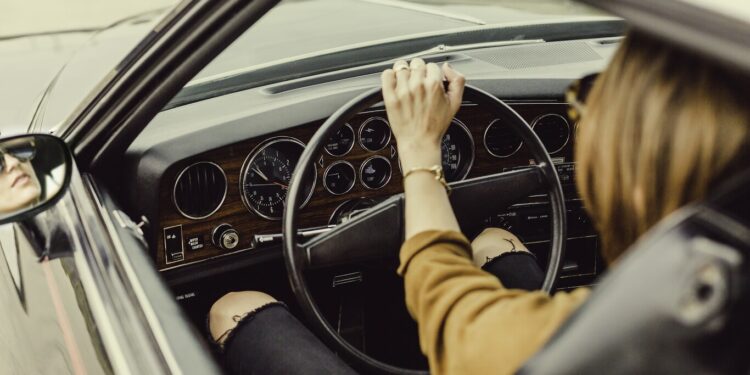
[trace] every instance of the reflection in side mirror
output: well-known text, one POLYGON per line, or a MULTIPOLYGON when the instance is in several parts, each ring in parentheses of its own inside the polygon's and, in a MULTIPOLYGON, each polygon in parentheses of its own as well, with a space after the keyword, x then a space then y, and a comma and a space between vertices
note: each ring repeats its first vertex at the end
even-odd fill
POLYGON ((69 183, 72 169, 72 159, 65 143, 60 139, 51 135, 38 134, 11 137, 0 139, 0 224, 22 220, 30 217, 43 210, 56 202, 66 190, 69 183))

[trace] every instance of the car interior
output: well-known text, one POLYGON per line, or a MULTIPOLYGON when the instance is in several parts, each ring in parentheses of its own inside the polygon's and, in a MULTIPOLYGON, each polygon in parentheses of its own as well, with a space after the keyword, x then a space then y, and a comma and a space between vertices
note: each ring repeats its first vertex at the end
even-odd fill
MULTIPOLYGON (((167 105, 126 150, 118 175, 104 182, 129 217, 146 219, 144 230, 152 262, 197 330, 206 336, 206 316, 213 302, 229 291, 261 290, 284 302, 305 323, 284 263, 282 227, 287 192, 294 170, 313 135, 336 110, 368 88, 378 87, 380 74, 397 56, 413 56, 415 45, 438 45, 447 41, 462 48, 432 50, 419 56, 428 62, 449 63, 464 74, 470 84, 505 102, 525 120, 547 150, 559 177, 565 203, 567 223, 565 251, 554 292, 592 285, 606 268, 599 254, 598 238, 575 188, 574 149, 577 125, 569 117, 563 91, 574 79, 603 70, 626 29, 622 20, 603 17, 567 22, 564 35, 554 29, 561 24, 478 29, 472 32, 445 32, 421 37, 413 43, 390 43, 381 57, 369 57, 384 45, 374 43, 371 50, 357 52, 369 58, 345 60, 349 64, 321 69, 321 55, 217 78, 193 81, 167 105), (278 71, 289 71, 289 75, 274 76, 278 71)), ((334 230, 403 190, 397 151, 382 102, 350 116, 316 152, 301 193, 297 212, 298 240, 306 241, 334 230)), ((310 291, 327 321, 347 342, 375 359, 404 368, 427 369, 427 362, 419 350, 416 326, 405 309, 402 280, 396 273, 399 249, 394 247, 389 256, 306 270, 305 275, 310 291)), ((442 142, 443 167, 449 182, 465 181, 497 173, 523 169, 539 163, 518 133, 481 103, 465 100, 442 142)), ((515 233, 536 256, 543 270, 547 266, 551 243, 550 199, 545 192, 536 192, 503 209, 460 225, 470 239, 486 227, 501 227, 515 233)), ((372 227, 373 236, 389 236, 378 227, 372 227)), ((241 44, 231 46, 224 54, 241 51, 241 44)), ((335 245, 345 250, 353 245, 342 240, 335 245)))

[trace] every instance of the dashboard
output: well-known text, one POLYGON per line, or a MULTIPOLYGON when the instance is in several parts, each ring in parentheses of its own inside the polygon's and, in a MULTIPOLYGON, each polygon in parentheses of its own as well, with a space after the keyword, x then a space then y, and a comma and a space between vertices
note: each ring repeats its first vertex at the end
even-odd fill
MULTIPOLYGON (((144 130, 125 152, 120 180, 112 181, 112 190, 118 190, 123 209, 148 224, 144 231, 154 263, 165 279, 175 285, 197 281, 281 258, 281 222, 288 184, 302 150, 325 119, 350 100, 379 83, 380 66, 301 78, 292 81, 229 93, 164 109, 144 130)), ((575 189, 575 166, 573 162, 576 125, 569 120, 563 94, 571 80, 602 69, 617 47, 617 39, 604 38, 478 49, 431 58, 436 62, 448 62, 472 79, 468 83, 502 99, 531 125, 555 161, 563 187, 568 213, 568 236, 559 287, 564 288, 591 284, 604 267, 599 256, 599 242, 575 189)), ((300 236, 312 237, 403 190, 396 145, 383 106, 375 106, 352 117, 326 144, 309 168, 314 170, 315 181, 309 185, 299 212, 300 236)), ((463 102, 442 143, 443 164, 448 180, 456 181, 525 167, 534 162, 516 135, 490 112, 471 102, 463 102)), ((502 212, 481 219, 477 225, 503 227, 517 234, 545 267, 550 237, 549 212, 546 195, 532 195, 502 212)), ((470 238, 483 228, 461 227, 470 238)))
MULTIPOLYGON (((221 257, 250 252, 281 243, 281 221, 289 180, 306 143, 321 124, 321 120, 238 141, 229 145, 198 154, 174 164, 166 172, 159 190, 159 229, 156 256, 157 268, 165 271, 221 257)), ((402 192, 402 181, 396 145, 383 107, 376 107, 355 116, 328 141, 310 169, 314 170, 314 182, 305 187, 305 200, 300 202, 301 236, 313 236, 392 195, 402 192)), ((441 144, 443 166, 448 180, 453 181, 500 172, 529 165, 534 162, 518 137, 510 128, 475 104, 465 102, 452 122, 441 144)), ((575 167, 572 162, 575 127, 566 116, 566 103, 550 101, 517 101, 509 103, 533 128, 557 164, 568 205, 572 241, 596 238, 574 190, 575 167)), ((515 232, 530 248, 539 243, 539 252, 544 252, 548 227, 545 196, 533 196, 506 211, 485 219, 487 225, 502 226, 515 232)), ((594 272, 597 267, 595 257, 588 253, 583 261, 575 262, 576 272, 594 272)), ((596 247, 586 243, 585 248, 596 247)))

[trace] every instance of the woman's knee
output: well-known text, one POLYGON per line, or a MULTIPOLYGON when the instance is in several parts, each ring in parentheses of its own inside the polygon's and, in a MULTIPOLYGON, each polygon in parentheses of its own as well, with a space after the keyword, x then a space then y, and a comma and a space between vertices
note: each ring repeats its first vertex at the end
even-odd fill
POLYGON ((212 338, 216 341, 221 342, 228 331, 231 331, 244 316, 264 306, 277 301, 275 298, 265 293, 254 291, 244 291, 240 292, 231 292, 223 296, 214 303, 211 308, 209 314, 209 327, 212 338))

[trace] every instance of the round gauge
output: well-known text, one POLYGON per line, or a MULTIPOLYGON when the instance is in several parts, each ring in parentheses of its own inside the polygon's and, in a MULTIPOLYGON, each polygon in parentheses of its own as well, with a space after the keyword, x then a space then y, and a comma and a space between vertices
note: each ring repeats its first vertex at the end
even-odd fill
POLYGON ((454 119, 443 137, 441 144, 441 153, 442 165, 446 180, 450 182, 464 179, 468 174, 473 163, 474 159, 474 143, 470 132, 464 124, 454 119))
POLYGON ((349 124, 346 124, 336 132, 328 141, 325 145, 324 148, 327 153, 333 156, 344 156, 353 148, 355 137, 354 131, 349 124))
POLYGON ((522 140, 520 136, 513 131, 510 127, 506 125, 499 119, 494 119, 486 129, 484 135, 484 145, 489 154, 495 157, 502 158, 510 157, 518 151, 522 145, 522 140))
POLYGON ((534 131, 539 137, 547 150, 551 154, 558 152, 566 145, 570 137, 570 128, 566 119, 558 114, 547 114, 539 117, 533 122, 532 127, 534 131))
POLYGON ((387 121, 380 117, 373 117, 366 120, 362 125, 359 132, 360 140, 360 145, 365 149, 369 151, 378 151, 386 147, 391 138, 391 130, 387 121))
MULTIPOLYGON (((241 197, 245 205, 252 211, 264 218, 272 220, 277 220, 281 219, 286 201, 288 186, 297 163, 306 145, 296 139, 283 137, 269 140, 259 146, 246 158, 242 166, 240 184, 241 197)), ((311 197, 315 183, 314 177, 309 184, 303 188, 305 201, 300 204, 302 208, 311 197)), ((310 165, 311 173, 316 176, 314 165, 310 165)))
POLYGON ((345 194, 351 190, 355 183, 356 175, 356 171, 352 165, 345 161, 337 161, 327 167, 325 171, 323 180, 325 189, 332 194, 337 195, 345 194))
POLYGON ((384 157, 380 156, 373 156, 363 162, 360 168, 360 179, 365 187, 373 190, 382 188, 390 181, 392 170, 390 161, 384 157))

